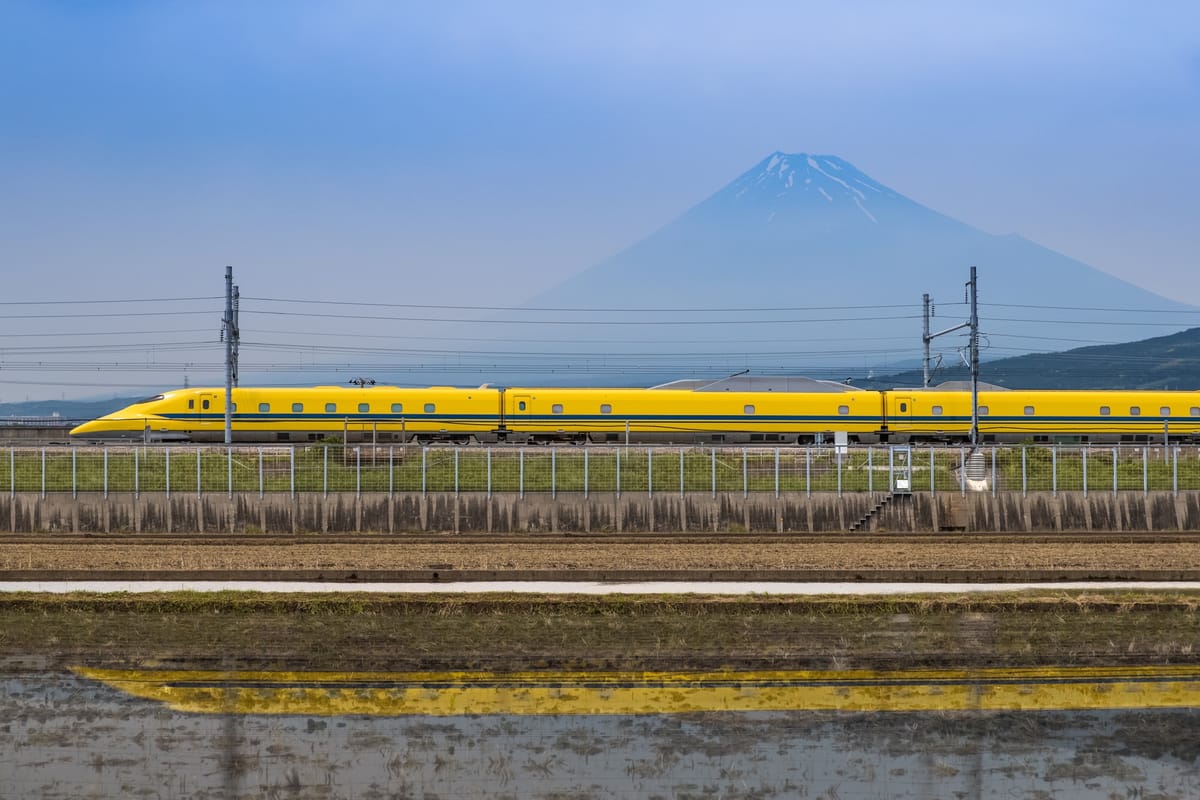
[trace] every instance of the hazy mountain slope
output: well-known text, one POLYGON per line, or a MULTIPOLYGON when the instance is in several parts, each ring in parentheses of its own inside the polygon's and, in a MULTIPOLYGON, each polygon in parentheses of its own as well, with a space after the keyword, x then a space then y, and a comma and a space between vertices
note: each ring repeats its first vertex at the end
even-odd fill
MULTIPOLYGON (((1058 353, 1034 354, 983 362, 980 372, 981 381, 1011 388, 1056 389, 1159 389, 1200 390, 1200 327, 1178 333, 1125 344, 1085 347, 1058 353)), ((889 388, 897 386, 921 386, 922 371, 913 370, 855 383, 868 388, 889 388)), ((931 381, 932 385, 952 380, 967 380, 970 376, 965 368, 957 365, 952 368, 936 370, 931 381)))
MULTIPOLYGON (((775 153, 704 201, 642 241, 536 296, 529 304, 536 307, 855 307, 830 317, 855 319, 793 329, 798 342, 838 342, 875 337, 915 342, 914 352, 920 353, 920 302, 925 291, 944 304, 961 300, 970 265, 978 266, 983 329, 1016 349, 1046 349, 1037 339, 1063 336, 1062 326, 1026 321, 1030 314, 1013 312, 1008 305, 1051 304, 1078 307, 1163 310, 1188 308, 1015 235, 993 236, 921 205, 877 182, 837 156, 775 153), (903 310, 880 309, 899 303, 903 310)), ((1093 314, 1070 332, 1076 339, 1112 340, 1102 314, 1093 314)), ((1150 336, 1163 330, 1150 327, 1124 330, 1131 338, 1150 336)))

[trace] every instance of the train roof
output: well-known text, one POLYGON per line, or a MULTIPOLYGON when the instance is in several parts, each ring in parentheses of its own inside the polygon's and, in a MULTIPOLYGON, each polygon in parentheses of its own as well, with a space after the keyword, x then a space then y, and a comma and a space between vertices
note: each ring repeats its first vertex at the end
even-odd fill
MULTIPOLYGON (((895 387, 894 391, 971 391, 971 382, 966 380, 954 380, 952 381, 946 381, 938 385, 927 387, 895 387)), ((982 382, 977 383, 979 391, 997 392, 1004 391, 1011 391, 1008 387, 982 382)))
POLYGON ((699 392, 779 392, 802 393, 839 393, 863 391, 861 388, 832 381, 790 376, 758 376, 738 375, 715 380, 709 379, 683 379, 651 387, 650 390, 689 390, 699 392))

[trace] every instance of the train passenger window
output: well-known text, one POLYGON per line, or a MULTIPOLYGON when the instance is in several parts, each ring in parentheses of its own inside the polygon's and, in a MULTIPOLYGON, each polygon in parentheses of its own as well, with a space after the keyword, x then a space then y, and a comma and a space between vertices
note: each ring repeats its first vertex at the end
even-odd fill
POLYGON ((235 403, 231 404, 231 410, 232 414, 237 412, 237 405, 238 404, 235 403))
POLYGON ((261 402, 258 406, 258 411, 261 413, 265 413, 270 411, 270 404, 265 402, 261 402))
POLYGON ((325 412, 330 413, 336 413, 336 403, 325 403, 325 412))
POLYGON ((600 414, 612 414, 612 408, 611 404, 603 403, 600 407, 600 414))
POLYGON ((988 415, 989 411, 989 407, 985 405, 977 406, 977 412, 979 416, 984 416, 988 415))
POLYGON ((907 403, 903 402, 901 402, 899 406, 900 413, 901 412, 907 412, 907 403))
POLYGON ((302 412, 304 408, 303 403, 296 402, 292 404, 292 411, 297 413, 302 412))
POLYGON ((849 407, 846 405, 840 405, 838 408, 838 415, 849 415, 849 407))
POLYGON ((369 413, 369 403, 360 403, 358 406, 358 411, 361 413, 369 413))
POLYGON ((523 401, 519 401, 518 406, 518 410, 523 411, 527 410, 526 409, 526 402, 522 400, 523 401))
POLYGON ((934 415, 939 416, 943 414, 943 407, 939 405, 933 405, 930 412, 934 415))
POLYGON ((1024 415, 1029 416, 1033 416, 1035 411, 1034 406, 1024 406, 1024 415))
POLYGON ((1111 412, 1109 406, 1101 406, 1098 413, 1102 416, 1109 416, 1111 412))
POLYGON ((1160 416, 1167 417, 1171 417, 1171 411, 1169 407, 1164 406, 1160 408, 1160 416))
POLYGON ((1190 407, 1190 415, 1194 417, 1200 417, 1200 407, 1190 407))
POLYGON ((552 413, 557 414, 563 414, 563 404, 552 404, 552 413))
POLYGON ((434 413, 436 408, 435 403, 426 403, 424 406, 425 413, 434 413))
POLYGON ((403 411, 403 407, 401 403, 393 403, 391 406, 392 413, 400 413, 403 411))
POLYGON ((194 409, 195 407, 195 400, 193 399, 189 399, 188 402, 188 406, 189 410, 194 409))
POLYGON ((1140 407, 1136 406, 1131 406, 1129 411, 1131 416, 1140 416, 1141 412, 1140 407))
POLYGON ((744 415, 755 415, 755 405, 744 405, 744 415))
POLYGON ((210 402, 207 398, 202 401, 202 409, 207 411, 210 407, 210 402))

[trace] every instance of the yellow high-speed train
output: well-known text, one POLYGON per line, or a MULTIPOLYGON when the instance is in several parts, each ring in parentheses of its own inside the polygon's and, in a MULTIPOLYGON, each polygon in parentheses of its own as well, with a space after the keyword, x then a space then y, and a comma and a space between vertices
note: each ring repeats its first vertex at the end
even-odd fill
MULTIPOLYGON (((282 388, 234 388, 231 433, 235 442, 307 442, 329 437, 351 442, 543 443, 547 442, 748 443, 963 441, 970 435, 971 392, 956 388, 865 390, 836 383, 798 378, 734 377, 716 381, 679 381, 652 388, 456 387, 403 388, 390 386, 282 388)), ((978 392, 978 418, 980 442, 1082 442, 1200 441, 1200 392, 999 390, 992 388, 978 392)), ((190 388, 165 392, 74 428, 70 435, 83 441, 130 440, 153 442, 224 442, 225 392, 215 388, 190 388)))

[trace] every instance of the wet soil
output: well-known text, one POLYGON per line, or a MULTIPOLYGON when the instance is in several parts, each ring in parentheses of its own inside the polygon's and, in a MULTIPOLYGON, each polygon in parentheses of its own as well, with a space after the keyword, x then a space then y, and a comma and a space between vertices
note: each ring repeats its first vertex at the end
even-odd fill
POLYGON ((406 541, 396 538, 356 544, 288 541, 276 544, 191 543, 183 536, 180 541, 137 544, 99 541, 67 543, 0 541, 0 571, 146 571, 150 572, 219 570, 296 571, 512 570, 575 571, 640 570, 660 572, 709 570, 842 571, 930 571, 1041 572, 1052 570, 1127 572, 1168 568, 1182 572, 1200 571, 1200 541, 1034 541, 885 540, 765 541, 742 543, 735 540, 694 542, 665 539, 601 542, 552 540, 545 543, 489 541, 459 542, 449 536, 443 541, 406 541))
POLYGON ((836 669, 862 667, 1178 664, 1200 663, 1200 594, 1147 595, 1044 592, 991 596, 883 598, 556 597, 527 595, 443 596, 268 595, 237 593, 122 595, 10 595, 0 597, 0 669, 54 668, 69 664, 323 670, 520 669, 836 669))

